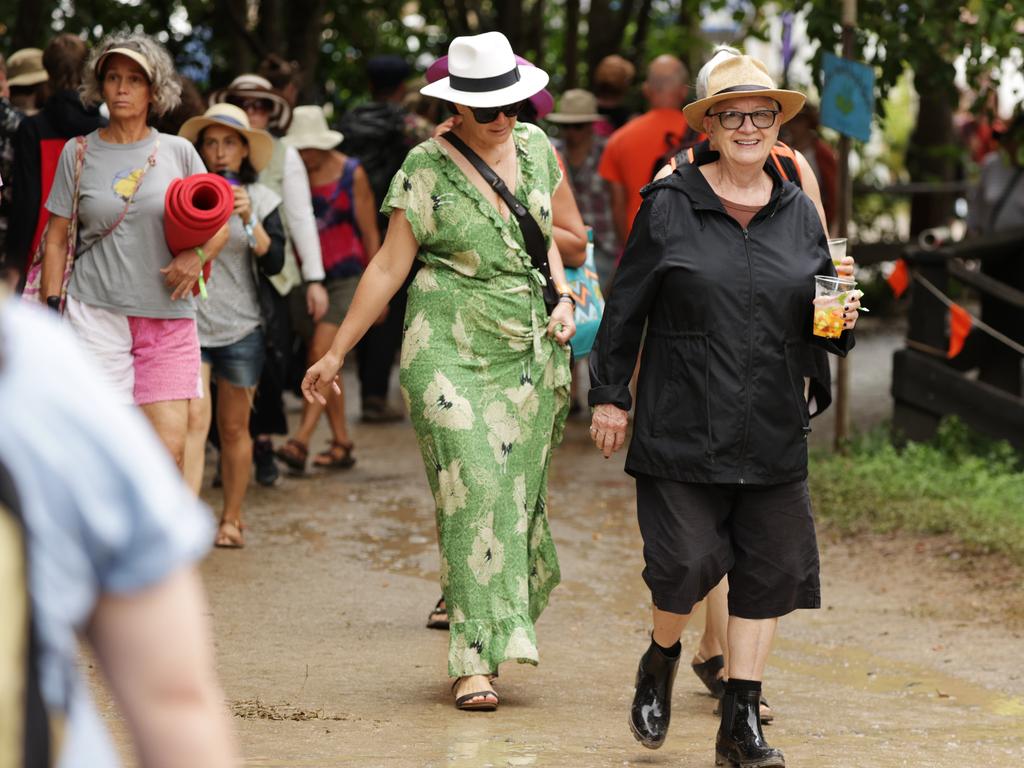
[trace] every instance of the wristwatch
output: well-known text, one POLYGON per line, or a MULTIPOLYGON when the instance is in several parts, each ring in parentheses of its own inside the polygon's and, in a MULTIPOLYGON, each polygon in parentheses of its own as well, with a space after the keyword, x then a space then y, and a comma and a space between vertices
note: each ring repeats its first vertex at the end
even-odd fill
POLYGON ((59 312, 60 308, 61 299, 59 295, 51 295, 46 298, 45 302, 47 307, 52 310, 59 312))
POLYGON ((247 237, 248 243, 250 249, 255 249, 257 244, 255 234, 255 222, 251 217, 249 222, 244 224, 244 229, 247 237))

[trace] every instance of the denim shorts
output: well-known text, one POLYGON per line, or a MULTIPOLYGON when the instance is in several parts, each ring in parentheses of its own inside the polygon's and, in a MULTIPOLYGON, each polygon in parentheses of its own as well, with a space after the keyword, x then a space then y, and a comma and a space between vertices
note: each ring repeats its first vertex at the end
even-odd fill
POLYGON ((225 381, 237 387, 248 388, 257 386, 260 379, 265 358, 264 333, 260 327, 238 341, 225 347, 203 347, 201 351, 202 362, 211 365, 213 378, 225 381))

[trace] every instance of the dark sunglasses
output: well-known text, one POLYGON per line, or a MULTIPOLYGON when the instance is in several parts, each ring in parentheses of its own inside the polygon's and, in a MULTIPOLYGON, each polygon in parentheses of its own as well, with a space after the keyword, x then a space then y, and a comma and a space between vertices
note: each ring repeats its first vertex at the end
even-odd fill
POLYGON ((264 112, 271 112, 274 106, 272 102, 266 99, 259 99, 234 97, 228 99, 228 103, 238 107, 247 112, 251 111, 264 112))
POLYGON ((518 117, 524 106, 525 100, 499 107, 471 107, 470 109, 476 121, 481 124, 487 124, 495 121, 499 114, 503 114, 507 117, 512 118, 518 117))

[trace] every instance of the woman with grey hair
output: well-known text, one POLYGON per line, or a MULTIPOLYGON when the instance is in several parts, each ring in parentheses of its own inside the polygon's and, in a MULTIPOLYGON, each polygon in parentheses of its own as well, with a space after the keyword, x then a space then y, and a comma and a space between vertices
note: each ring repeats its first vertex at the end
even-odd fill
POLYGON ((175 179, 205 172, 204 164, 192 144, 180 137, 162 134, 150 127, 150 120, 176 107, 181 95, 172 60, 163 47, 145 35, 120 33, 103 39, 90 58, 80 91, 85 105, 103 102, 110 112, 109 125, 65 144, 46 208, 52 214, 46 234, 40 294, 48 305, 59 310, 64 294, 63 277, 72 257, 75 268, 68 283, 66 312, 72 327, 124 400, 139 405, 180 467, 182 463, 190 399, 200 396, 200 353, 192 292, 205 262, 216 257, 227 239, 226 226, 200 247, 171 254, 164 236, 164 200, 168 185, 175 179), (69 255, 69 238, 75 244, 69 255))

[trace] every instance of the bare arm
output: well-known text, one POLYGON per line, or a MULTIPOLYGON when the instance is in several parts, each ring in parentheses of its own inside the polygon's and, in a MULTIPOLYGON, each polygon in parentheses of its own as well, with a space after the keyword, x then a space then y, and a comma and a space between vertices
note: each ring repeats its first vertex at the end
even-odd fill
POLYGON ((354 211, 355 219, 361 233, 362 244, 366 253, 370 259, 380 250, 381 240, 377 222, 377 204, 367 175, 362 166, 358 166, 355 171, 354 182, 354 211))
POLYGON ((105 594, 99 601, 87 632, 100 664, 131 730, 141 765, 147 768, 223 768, 236 764, 236 750, 221 690, 216 679, 206 604, 198 575, 191 567, 177 571, 158 584, 137 593, 122 595, 105 594))
POLYGON ((45 302, 46 298, 50 296, 59 295, 64 272, 66 266, 69 228, 69 219, 51 214, 45 234, 45 246, 40 281, 40 301, 45 302))
MULTIPOLYGON (((576 328, 574 320, 575 314, 573 304, 566 302, 560 301, 550 315, 547 330, 548 335, 554 338, 561 344, 567 344, 575 334, 576 328)), ((548 262, 553 282, 557 286, 564 286, 567 282, 558 246, 553 241, 548 253, 548 262)))
POLYGON ((552 233, 563 263, 571 267, 580 267, 585 262, 587 241, 586 230, 571 188, 564 176, 552 197, 552 233))
POLYGON ((336 385, 335 379, 346 355, 387 308, 388 303, 408 276, 419 247, 404 211, 397 208, 391 215, 384 244, 371 260, 361 278, 351 305, 335 336, 329 351, 307 371, 302 383, 302 390, 307 400, 326 403, 325 395, 336 385))
POLYGON ((617 240, 619 244, 625 243, 627 238, 628 232, 626 201, 627 197, 624 185, 614 182, 608 182, 610 191, 613 220, 617 240))
POLYGON ((814 204, 820 218, 824 231, 828 234, 829 230, 823 206, 819 184, 813 170, 803 154, 796 150, 794 150, 801 177, 800 179, 803 190, 814 204))

